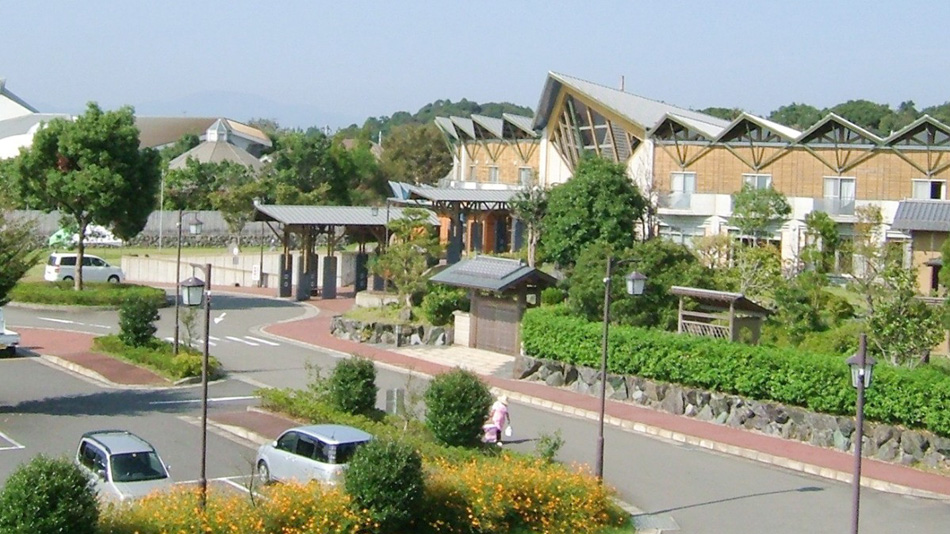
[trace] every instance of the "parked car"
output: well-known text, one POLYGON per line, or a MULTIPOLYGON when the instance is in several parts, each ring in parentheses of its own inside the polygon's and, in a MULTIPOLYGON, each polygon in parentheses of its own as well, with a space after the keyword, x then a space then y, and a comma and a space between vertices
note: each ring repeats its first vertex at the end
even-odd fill
MULTIPOLYGON (((86 246, 119 247, 123 245, 123 241, 115 236, 108 228, 97 225, 88 225, 86 229, 84 242, 86 246)), ((48 247, 65 248, 73 248, 78 245, 79 235, 77 232, 72 232, 65 228, 61 228, 49 237, 48 242, 48 247)))
MULTIPOLYGON (((83 265, 82 272, 84 282, 102 282, 119 283, 124 281, 125 277, 120 267, 113 266, 98 256, 85 254, 83 258, 83 265)), ((74 280, 76 272, 77 253, 52 253, 49 258, 45 270, 44 278, 48 281, 67 281, 74 280)))
POLYGON ((374 438, 368 433, 350 426, 333 424, 321 424, 297 427, 289 429, 279 436, 274 442, 263 445, 258 451, 255 463, 259 477, 264 482, 295 479, 302 482, 316 480, 334 485, 339 482, 347 464, 359 447, 374 438))
POLYGON ((0 307, 0 357, 5 356, 11 357, 16 355, 17 347, 20 342, 20 335, 14 331, 6 329, 5 320, 3 317, 3 309, 0 307))
POLYGON ((167 467, 151 444, 131 432, 120 430, 101 430, 82 434, 76 456, 76 462, 93 482, 101 498, 110 501, 125 501, 143 497, 153 492, 170 487, 172 484, 167 467))

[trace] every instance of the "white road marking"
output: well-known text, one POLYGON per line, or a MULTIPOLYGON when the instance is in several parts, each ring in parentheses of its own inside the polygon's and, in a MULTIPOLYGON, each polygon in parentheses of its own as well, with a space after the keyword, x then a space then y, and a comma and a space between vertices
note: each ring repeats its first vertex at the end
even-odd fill
POLYGON ((13 446, 8 446, 0 447, 0 450, 9 450, 24 449, 25 446, 17 442, 2 432, 0 432, 0 438, 10 443, 13 446))
POLYGON ((245 336, 245 338, 250 340, 256 342, 272 346, 281 346, 279 345, 281 344, 270 341, 250 336, 245 336))
MULTIPOLYGON (((225 402, 247 400, 257 399, 257 396, 233 396, 231 397, 217 397, 208 399, 208 403, 219 402, 225 402)), ((200 403, 202 399, 188 399, 184 400, 156 401, 149 402, 150 405, 164 405, 179 404, 200 403)))
POLYGON ((231 479, 231 477, 223 477, 214 480, 219 480, 231 485, 236 488, 245 492, 246 493, 250 494, 250 490, 243 485, 239 484, 231 479))
POLYGON ((111 326, 78 322, 76 321, 67 320, 45 317, 38 317, 37 319, 56 323, 77 325, 105 329, 112 329, 111 326))
POLYGON ((221 338, 219 338, 214 336, 208 335, 209 339, 216 341, 221 341, 221 338))
POLYGON ((58 319, 45 317, 38 317, 38 319, 57 323, 68 324, 82 324, 77 322, 69 320, 58 319))
POLYGON ((232 336, 226 336, 226 338, 233 341, 242 343, 246 344, 250 346, 259 346, 259 344, 240 338, 232 336))

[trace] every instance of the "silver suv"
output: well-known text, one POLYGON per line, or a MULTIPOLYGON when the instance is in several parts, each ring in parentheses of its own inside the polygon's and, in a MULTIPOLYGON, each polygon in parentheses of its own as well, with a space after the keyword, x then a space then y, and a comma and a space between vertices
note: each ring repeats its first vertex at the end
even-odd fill
MULTIPOLYGON (((119 283, 124 281, 125 277, 120 267, 113 266, 98 256, 85 254, 83 258, 82 274, 85 282, 100 282, 119 283)), ((77 253, 52 253, 48 259, 43 278, 48 281, 72 281, 76 275, 77 253)))
POLYGON ((371 440, 373 436, 359 429, 345 425, 329 424, 322 424, 292 428, 286 431, 273 442, 263 445, 258 452, 255 463, 259 477, 265 483, 276 480, 288 480, 295 479, 299 481, 317 480, 325 483, 334 484, 339 482, 347 464, 357 449, 365 443, 371 440))
POLYGON ((82 435, 76 457, 77 464, 93 481, 100 496, 106 500, 122 501, 139 498, 160 489, 166 488, 172 485, 167 466, 162 461, 151 444, 131 432, 119 430, 101 430, 86 433, 82 435))

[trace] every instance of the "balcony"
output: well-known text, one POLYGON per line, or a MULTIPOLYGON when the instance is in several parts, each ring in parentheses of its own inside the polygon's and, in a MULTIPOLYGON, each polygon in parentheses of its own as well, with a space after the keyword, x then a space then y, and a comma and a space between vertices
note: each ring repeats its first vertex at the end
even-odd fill
POLYGON ((658 207, 663 208, 679 210, 690 210, 692 201, 693 193, 685 192, 665 192, 659 194, 658 203, 658 207))
POLYGON ((816 198, 814 204, 814 210, 824 212, 831 216, 853 216, 855 211, 855 199, 851 198, 839 198, 829 197, 827 198, 816 198))

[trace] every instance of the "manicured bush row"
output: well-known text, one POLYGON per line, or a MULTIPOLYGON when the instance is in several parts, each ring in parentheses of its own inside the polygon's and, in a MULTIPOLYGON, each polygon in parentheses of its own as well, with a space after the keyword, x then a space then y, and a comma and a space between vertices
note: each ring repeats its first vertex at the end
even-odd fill
MULTIPOLYGON (((173 346, 169 343, 154 338, 143 346, 134 347, 127 345, 116 335, 96 337, 93 342, 94 349, 134 363, 143 365, 172 380, 201 376, 203 355, 181 344, 178 356, 173 354, 173 346)), ((219 361, 213 356, 209 356, 208 368, 209 376, 215 376, 219 371, 221 366, 219 361)))
POLYGON ((12 301, 39 304, 91 306, 119 306, 132 297, 137 297, 149 300, 157 307, 162 307, 168 304, 164 290, 156 288, 129 284, 85 283, 83 291, 74 291, 72 282, 24 282, 20 281, 9 293, 9 297, 12 301))
MULTIPOLYGON (((611 373, 637 376, 715 391, 740 395, 757 400, 770 400, 829 414, 853 416, 855 407, 856 393, 850 382, 850 371, 844 362, 845 356, 754 346, 695 336, 613 325, 610 330, 608 368, 611 373)), ((879 362, 875 369, 873 384, 867 395, 866 414, 869 420, 926 429, 943 436, 950 436, 950 376, 929 366, 915 369, 897 368, 879 362)), ((591 367, 600 367, 602 324, 569 315, 562 306, 528 309, 522 323, 522 339, 526 353, 532 357, 591 367)))

